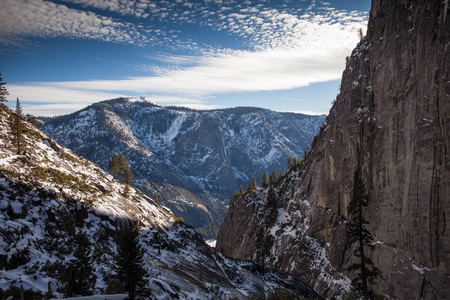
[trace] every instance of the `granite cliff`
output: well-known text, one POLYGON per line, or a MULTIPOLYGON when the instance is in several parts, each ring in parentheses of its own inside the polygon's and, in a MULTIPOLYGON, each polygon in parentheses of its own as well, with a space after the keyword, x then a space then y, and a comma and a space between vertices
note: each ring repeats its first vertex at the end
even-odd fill
MULTIPOLYGON (((270 241, 270 250, 263 262, 270 267, 280 267, 306 281, 325 297, 344 295, 351 289, 350 279, 356 275, 345 269, 355 260, 351 246, 347 242, 346 226, 355 173, 361 174, 371 201, 365 212, 369 230, 375 238, 375 249, 369 254, 384 277, 378 279, 374 288, 376 293, 390 299, 447 299, 450 282, 450 234, 447 222, 450 214, 450 20, 448 1, 413 1, 373 0, 367 34, 348 58, 342 78, 341 89, 326 121, 312 143, 312 150, 300 166, 292 169, 271 184, 276 196, 278 212, 276 221, 264 230, 270 241)), ((253 192, 234 198, 218 236, 217 249, 232 257, 256 259, 256 234, 267 216, 265 209, 268 197, 268 187, 261 186, 253 192)))

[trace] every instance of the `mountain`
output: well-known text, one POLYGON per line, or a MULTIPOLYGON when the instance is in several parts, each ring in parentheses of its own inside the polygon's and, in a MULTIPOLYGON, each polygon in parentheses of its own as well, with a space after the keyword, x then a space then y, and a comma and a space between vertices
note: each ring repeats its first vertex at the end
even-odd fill
POLYGON ((175 107, 162 107, 139 98, 121 98, 94 104, 78 112, 65 116, 42 120, 41 129, 60 143, 96 163, 103 169, 107 169, 113 154, 123 153, 128 161, 136 181, 136 186, 149 196, 157 195, 160 201, 206 237, 214 237, 225 214, 228 201, 234 190, 239 190, 239 185, 249 182, 254 175, 260 181, 264 172, 269 173, 273 170, 285 169, 288 157, 301 155, 311 142, 325 118, 324 116, 312 116, 290 113, 280 113, 258 108, 244 107, 220 110, 198 111, 175 107))
POLYGON ((228 259, 208 246, 198 234, 170 211, 136 189, 120 183, 94 163, 76 155, 73 151, 63 147, 31 124, 26 123, 27 132, 24 136, 24 152, 18 155, 10 133, 8 120, 11 113, 5 106, 0 106, 0 297, 4 299, 20 298, 21 290, 26 299, 59 298, 82 276, 89 279, 85 286, 77 287, 84 290, 84 294, 103 294, 120 289, 120 284, 115 277, 117 273, 118 241, 124 228, 133 227, 138 231, 138 243, 143 251, 141 266, 147 274, 144 280, 147 295, 144 299, 243 299, 252 294, 266 293, 280 287, 306 296, 319 297, 313 290, 301 282, 283 272, 270 272, 251 262, 228 259))
POLYGON ((367 34, 348 57, 342 80, 340 92, 305 161, 293 168, 271 184, 272 192, 264 186, 233 199, 218 236, 217 249, 232 257, 258 259, 258 230, 268 222, 266 212, 270 197, 276 197, 276 219, 264 229, 265 239, 269 241, 265 264, 276 266, 304 280, 325 297, 341 297, 352 290, 351 279, 356 278, 357 272, 347 270, 350 265, 359 261, 354 255, 355 245, 349 242, 350 217, 348 211, 357 177, 361 178, 370 200, 363 214, 367 222, 366 227, 374 238, 372 251, 367 246, 366 253, 383 275, 375 281, 374 292, 389 299, 448 299, 450 255, 450 235, 448 221, 450 214, 450 44, 450 17, 448 1, 409 1, 373 0, 367 34))

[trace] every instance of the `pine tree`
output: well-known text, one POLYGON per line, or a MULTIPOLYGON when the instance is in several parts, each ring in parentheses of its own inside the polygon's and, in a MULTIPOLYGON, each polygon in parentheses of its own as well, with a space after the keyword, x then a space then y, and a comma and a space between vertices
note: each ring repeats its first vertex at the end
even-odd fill
POLYGON ((262 177, 262 184, 263 186, 267 186, 268 185, 270 180, 268 175, 265 173, 264 173, 262 177))
POLYGON ((273 170, 270 176, 270 181, 272 181, 272 182, 276 180, 278 177, 277 171, 275 170, 273 170))
POLYGON ((255 176, 253 176, 251 186, 251 190, 255 190, 257 187, 256 179, 255 176))
POLYGON ((147 273, 143 267, 143 256, 144 252, 138 241, 138 229, 130 226, 125 226, 120 232, 118 237, 117 244, 118 249, 117 250, 116 260, 117 268, 117 275, 118 279, 128 293, 129 299, 132 300, 138 295, 145 292, 145 284, 144 277, 147 273))
POLYGON ((288 159, 288 169, 292 167, 292 160, 290 156, 288 159))
POLYGON ((268 191, 267 197, 267 201, 265 205, 266 213, 266 222, 268 226, 268 227, 272 226, 275 222, 278 216, 278 212, 276 200, 276 195, 274 190, 271 186, 268 191))
POLYGON ((354 252, 355 257, 359 258, 359 262, 351 265, 347 270, 350 271, 358 271, 357 277, 353 280, 353 284, 360 295, 365 299, 373 299, 373 291, 369 289, 368 284, 373 284, 376 278, 381 275, 380 270, 374 266, 374 264, 371 258, 367 256, 366 249, 374 250, 374 246, 372 243, 374 239, 370 232, 366 229, 365 225, 368 224, 364 216, 365 208, 369 205, 370 201, 362 180, 358 172, 356 172, 352 198, 349 204, 348 212, 350 217, 350 221, 347 228, 348 236, 348 242, 350 245, 356 243, 356 248, 354 252))
POLYGON ((95 285, 96 276, 93 272, 93 268, 92 263, 90 256, 91 250, 91 244, 85 233, 75 235, 75 240, 77 244, 74 254, 75 259, 71 260, 68 267, 66 271, 66 275, 68 276, 66 286, 66 296, 70 297, 75 294, 78 295, 88 295, 92 294, 93 289, 95 285))
POLYGON ((24 147, 25 141, 26 126, 25 119, 22 112, 22 108, 19 101, 18 97, 16 103, 16 108, 14 112, 10 114, 9 121, 9 122, 11 133, 13 137, 13 143, 16 147, 17 151, 17 155, 22 153, 22 148, 24 147))
POLYGON ((118 164, 118 172, 119 182, 129 184, 129 185, 133 184, 134 180, 134 178, 130 169, 130 167, 124 155, 122 153, 118 156, 117 160, 118 164))
POLYGON ((2 74, 0 72, 0 104, 4 104, 2 103, 7 102, 7 100, 6 96, 10 94, 9 93, 6 88, 6 86, 5 88, 6 82, 3 82, 2 74))
POLYGON ((244 192, 243 187, 244 186, 240 185, 239 190, 239 194, 243 194, 244 192))
POLYGON ((304 151, 303 160, 305 160, 309 154, 310 152, 310 147, 308 146, 304 151))
POLYGON ((117 179, 118 179, 119 175, 119 166, 118 157, 117 159, 116 155, 113 155, 111 159, 111 161, 109 165, 109 171, 112 176, 117 179))
POLYGON ((256 249, 256 260, 264 269, 265 265, 266 252, 265 242, 264 227, 260 226, 257 231, 256 236, 256 241, 255 245, 256 249))

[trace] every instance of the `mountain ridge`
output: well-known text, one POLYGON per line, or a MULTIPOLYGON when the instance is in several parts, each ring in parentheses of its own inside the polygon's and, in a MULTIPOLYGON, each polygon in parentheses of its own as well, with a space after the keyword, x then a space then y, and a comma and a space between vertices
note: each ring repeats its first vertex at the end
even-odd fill
POLYGON ((95 162, 106 169, 113 154, 123 153, 129 162, 132 171, 136 179, 136 186, 149 196, 156 194, 161 201, 201 232, 209 231, 209 237, 213 237, 225 213, 229 197, 242 184, 248 182, 254 175, 260 182, 263 172, 268 173, 285 168, 288 157, 302 155, 323 121, 325 116, 309 116, 301 114, 279 113, 265 109, 244 107, 228 109, 201 111, 182 108, 174 108, 162 107, 150 102, 132 98, 119 98, 96 103, 71 115, 42 120, 41 128, 59 142, 95 162))

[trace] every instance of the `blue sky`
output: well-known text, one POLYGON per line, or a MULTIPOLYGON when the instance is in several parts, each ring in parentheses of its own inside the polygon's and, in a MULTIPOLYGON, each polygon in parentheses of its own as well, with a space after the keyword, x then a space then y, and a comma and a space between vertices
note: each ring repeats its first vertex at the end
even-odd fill
POLYGON ((0 15, 0 71, 10 93, 8 105, 12 106, 18 96, 26 113, 43 116, 66 114, 80 109, 92 103, 121 96, 138 96, 162 105, 175 105, 201 109, 225 108, 239 106, 257 106, 279 111, 290 111, 317 114, 327 113, 337 93, 345 61, 359 40, 358 33, 360 28, 366 32, 370 0, 325 1, 317 0, 139 0, 62 0, 56 1, 34 0, 2 0, 0 15))

